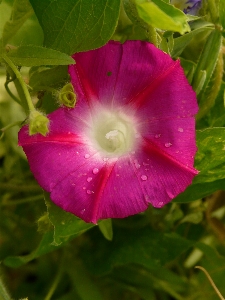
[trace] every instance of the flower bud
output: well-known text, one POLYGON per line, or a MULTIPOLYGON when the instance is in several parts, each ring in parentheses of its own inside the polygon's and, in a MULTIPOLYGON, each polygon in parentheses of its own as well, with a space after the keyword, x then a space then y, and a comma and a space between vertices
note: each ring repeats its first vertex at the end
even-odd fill
POLYGON ((60 103, 67 107, 72 108, 74 108, 76 103, 76 93, 75 95, 73 87, 71 83, 68 83, 63 87, 59 93, 59 99, 60 103))
POLYGON ((33 111, 31 111, 29 118, 29 135, 33 135, 37 133, 39 133, 43 135, 43 136, 47 136, 46 135, 49 131, 48 127, 49 123, 49 119, 41 113, 39 111, 35 110, 33 111))

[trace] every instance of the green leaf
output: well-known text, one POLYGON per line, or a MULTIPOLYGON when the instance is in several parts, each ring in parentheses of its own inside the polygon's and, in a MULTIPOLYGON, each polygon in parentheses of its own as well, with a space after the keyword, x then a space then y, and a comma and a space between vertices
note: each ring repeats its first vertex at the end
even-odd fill
POLYGON ((66 65, 73 64, 75 63, 73 59, 71 57, 64 53, 51 49, 39 46, 33 46, 29 45, 31 46, 21 46, 8 52, 8 55, 15 65, 20 66, 24 66, 31 67, 29 66, 51 65, 66 65))
POLYGON ((174 45, 173 50, 171 55, 175 58, 179 56, 183 51, 187 45, 191 42, 192 38, 198 34, 204 32, 206 32, 213 29, 211 23, 205 22, 200 24, 202 25, 189 33, 187 33, 184 35, 174 39, 174 45))
POLYGON ((196 64, 189 60, 188 60, 181 58, 180 57, 180 62, 182 67, 184 70, 186 76, 190 84, 191 84, 193 77, 194 72, 196 67, 196 64))
POLYGON ((165 234, 148 227, 140 229, 127 230, 120 228, 119 229, 115 227, 114 232, 114 239, 110 242, 105 239, 101 239, 100 236, 93 236, 93 239, 89 249, 83 249, 82 255, 84 260, 91 269, 91 271, 99 275, 109 271, 114 267, 131 263, 140 264, 147 268, 156 269, 174 260, 178 256, 192 246, 193 242, 189 241, 174 233, 165 234))
POLYGON ((68 69, 67 66, 58 66, 54 67, 50 67, 52 68, 46 67, 35 67, 31 68, 29 74, 30 72, 29 86, 30 86, 35 90, 40 90, 48 87, 61 85, 62 87, 66 82, 70 82, 69 81, 68 69))
POLYGON ((187 22, 188 18, 183 12, 176 8, 172 5, 168 4, 163 1, 159 0, 145 1, 147 0, 136 0, 137 9, 140 17, 148 24, 154 27, 164 30, 179 32, 180 34, 184 34, 186 32, 190 31, 190 28, 187 22))
POLYGON ((203 50, 196 68, 193 80, 193 88, 195 89, 197 88, 199 84, 199 80, 201 80, 201 75, 203 71, 206 71, 206 76, 204 84, 202 87, 201 92, 198 98, 200 102, 202 97, 212 75, 216 65, 222 42, 222 37, 221 33, 217 30, 213 30, 207 39, 203 50), (210 56, 210 61, 209 59, 210 56))
POLYGON ((225 128, 216 127, 202 130, 197 130, 197 142, 198 150, 195 159, 195 166, 200 172, 194 179, 192 184, 182 193, 177 196, 173 201, 182 203, 185 202, 189 202, 206 197, 207 196, 220 189, 225 191, 225 128))
POLYGON ((76 290, 76 291, 82 300, 103 300, 103 298, 100 292, 99 288, 91 277, 90 275, 83 264, 78 260, 76 262, 76 260, 72 262, 73 263, 73 267, 71 268, 71 261, 68 265, 67 269, 69 273, 74 286, 76 290))
POLYGON ((195 178, 195 183, 211 182, 225 178, 225 128, 210 128, 203 130, 197 130, 197 141, 198 151, 195 160, 195 165, 198 170, 200 170, 200 174, 195 178))
POLYGON ((6 22, 5 26, 4 26, 2 38, 3 39, 3 43, 5 46, 8 42, 17 32, 28 18, 33 14, 33 10, 31 5, 30 4, 29 0, 15 0, 13 4, 12 13, 12 15, 10 21, 6 22))
POLYGON ((120 0, 107 1, 101 0, 92 0, 88 1, 82 0, 60 0, 56 1, 48 0, 30 0, 31 3, 44 32, 44 45, 69 54, 73 54, 73 53, 97 48, 105 44, 110 39, 114 32, 118 21, 120 6, 120 0))
MULTIPOLYGON (((209 113, 214 104, 221 87, 222 81, 224 64, 222 51, 220 51, 218 55, 217 62, 211 77, 205 90, 204 93, 201 93, 199 99, 199 111, 196 117, 197 121, 202 118, 209 113)), ((198 94, 197 89, 196 92, 198 94)))
POLYGON ((90 223, 86 223, 82 220, 78 218, 74 215, 65 211, 54 204, 51 200, 48 193, 44 192, 45 201, 47 206, 48 212, 48 214, 50 221, 54 227, 54 240, 53 244, 55 245, 59 245, 63 242, 67 241, 72 236, 74 237, 95 226, 94 224, 90 223))
MULTIPOLYGON (((123 4, 125 11, 127 15, 134 25, 129 27, 131 28, 131 32, 135 32, 135 28, 137 28, 141 29, 145 36, 145 39, 157 46, 157 34, 155 28, 154 28, 149 24, 148 24, 140 17, 138 13, 136 3, 135 5, 135 0, 123 0, 123 4)), ((139 32, 139 37, 141 40, 141 35, 139 32)))
POLYGON ((225 28, 225 0, 220 0, 219 3, 219 11, 220 23, 222 26, 224 30, 225 28))
POLYGON ((3 282, 2 278, 0 276, 0 299, 3 300, 12 300, 12 299, 7 290, 4 283, 3 282))
POLYGON ((222 82, 221 87, 220 85, 220 90, 215 101, 215 104, 213 108, 211 109, 210 114, 208 117, 209 127, 224 127, 225 123, 225 113, 224 100, 225 82, 222 82))
POLYGON ((113 239, 113 235, 112 220, 110 219, 106 219, 99 222, 99 228, 105 238, 110 241, 113 239))
POLYGON ((53 231, 49 231, 44 234, 39 245, 38 246, 34 251, 27 255, 21 256, 10 256, 5 259, 4 260, 4 264, 7 266, 15 268, 22 266, 22 265, 27 263, 38 257, 50 252, 58 248, 54 245, 52 244, 53 238, 53 231))
POLYGON ((154 290, 152 289, 163 290, 172 296, 176 299, 181 299, 177 297, 177 292, 184 292, 188 290, 188 285, 182 277, 177 275, 173 272, 165 268, 161 267, 154 270, 153 269, 149 270, 140 265, 127 265, 120 267, 116 268, 110 273, 109 277, 113 279, 113 282, 117 282, 125 288, 134 292, 139 295, 141 299, 150 300, 156 300, 156 296, 154 290))
POLYGON ((209 195, 218 190, 225 190, 225 179, 213 181, 214 182, 198 183, 198 182, 195 184, 196 179, 199 180, 198 176, 201 176, 201 172, 193 181, 192 185, 191 185, 182 193, 177 196, 173 201, 174 202, 183 203, 190 202, 194 201, 198 199, 201 199, 209 195))

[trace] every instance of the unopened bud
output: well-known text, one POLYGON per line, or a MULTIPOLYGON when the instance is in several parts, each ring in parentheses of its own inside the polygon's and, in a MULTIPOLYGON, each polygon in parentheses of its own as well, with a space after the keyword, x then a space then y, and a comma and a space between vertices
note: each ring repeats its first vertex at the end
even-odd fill
POLYGON ((73 85, 70 83, 68 83, 60 90, 59 95, 59 100, 61 104, 65 106, 70 108, 74 108, 76 103, 76 95, 74 91, 73 85))
POLYGON ((47 136, 46 135, 49 131, 48 127, 49 123, 49 119, 41 113, 39 111, 35 110, 31 112, 29 118, 29 135, 33 135, 39 133, 43 135, 43 136, 47 136))

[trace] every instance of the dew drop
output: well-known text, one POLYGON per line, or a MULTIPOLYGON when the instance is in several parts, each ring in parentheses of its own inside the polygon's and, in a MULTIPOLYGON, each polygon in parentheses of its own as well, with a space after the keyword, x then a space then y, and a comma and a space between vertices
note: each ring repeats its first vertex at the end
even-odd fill
POLYGON ((183 128, 178 128, 179 133, 180 132, 183 132, 184 131, 183 128))
POLYGON ((87 190, 87 194, 89 194, 89 195, 95 192, 92 191, 90 190, 87 190))
POLYGON ((149 178, 145 175, 141 175, 141 179, 144 181, 145 181, 149 178))
POLYGON ((169 148, 169 147, 173 145, 170 143, 165 143, 165 147, 169 148))
POLYGON ((168 191, 166 191, 168 196, 169 196, 170 199, 173 199, 174 198, 174 194, 172 192, 168 191))
POLYGON ((104 157, 103 160, 103 161, 107 162, 105 161, 108 161, 108 157, 104 157))
POLYGON ((137 170, 138 169, 140 168, 140 165, 137 160, 134 160, 134 164, 137 170))
POLYGON ((87 159, 91 156, 88 154, 86 154, 83 156, 87 159))
POLYGON ((159 208, 163 206, 163 202, 159 202, 158 205, 159 208))
POLYGON ((81 214, 82 214, 86 211, 85 210, 86 209, 81 210, 81 214))
POLYGON ((156 133, 155 138, 160 138, 161 136, 161 134, 157 134, 156 133))
POLYGON ((83 187, 83 190, 87 189, 85 188, 87 187, 83 187))
POLYGON ((87 182, 91 182, 92 181, 92 177, 88 177, 87 180, 87 182))
POLYGON ((92 172, 94 173, 92 174, 96 174, 100 171, 99 170, 98 168, 94 168, 92 172))

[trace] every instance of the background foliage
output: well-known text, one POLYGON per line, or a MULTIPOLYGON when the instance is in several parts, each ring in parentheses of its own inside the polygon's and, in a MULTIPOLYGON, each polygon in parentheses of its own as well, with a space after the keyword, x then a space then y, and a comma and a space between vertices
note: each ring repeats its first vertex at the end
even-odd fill
POLYGON ((182 11, 169 4, 170 0, 56 0, 1 0, 0 5, 0 125, 2 136, 0 142, 0 258, 2 262, 0 278, 0 299, 56 299, 101 300, 105 299, 188 300, 216 299, 216 294, 201 271, 194 269, 195 265, 201 265, 210 273, 221 293, 225 296, 225 250, 224 246, 225 236, 225 129, 224 90, 224 56, 225 0, 204 0, 197 16, 185 15, 182 11), (25 99, 24 91, 8 61, 18 66, 24 82, 28 85, 35 107, 39 107, 47 114, 58 107, 58 91, 68 82, 67 65, 73 63, 70 55, 76 52, 94 49, 103 45, 110 39, 121 41, 130 40, 147 40, 168 53, 175 59, 179 58, 189 81, 197 93, 200 110, 196 118, 198 152, 196 156, 195 166, 200 172, 191 185, 171 203, 160 209, 149 208, 145 213, 119 220, 103 220, 98 225, 88 224, 55 206, 37 184, 29 170, 25 155, 17 145, 17 135, 19 127, 29 114, 29 106, 25 99))

